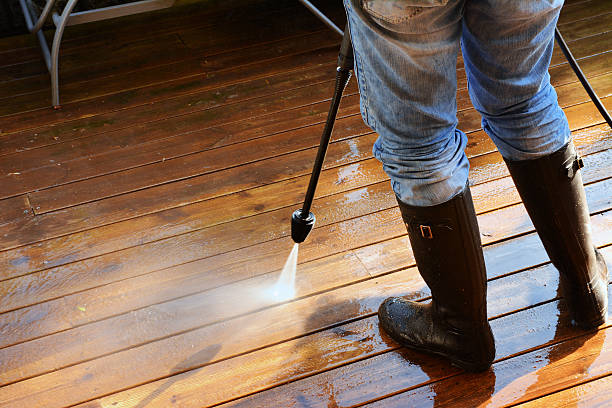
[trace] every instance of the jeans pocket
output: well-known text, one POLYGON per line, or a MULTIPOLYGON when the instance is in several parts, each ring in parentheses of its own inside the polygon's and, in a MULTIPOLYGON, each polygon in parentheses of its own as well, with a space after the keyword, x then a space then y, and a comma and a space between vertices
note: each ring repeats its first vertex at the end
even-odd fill
POLYGON ((450 0, 360 0, 361 8, 368 14, 378 20, 391 24, 399 24, 404 23, 422 14, 427 8, 439 7, 447 5, 450 0))

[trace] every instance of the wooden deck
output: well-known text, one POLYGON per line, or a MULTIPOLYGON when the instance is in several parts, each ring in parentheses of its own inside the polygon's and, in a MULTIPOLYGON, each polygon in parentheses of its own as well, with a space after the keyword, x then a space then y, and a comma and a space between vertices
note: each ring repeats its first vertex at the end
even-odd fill
MULTIPOLYGON (((67 29, 61 61, 61 111, 49 110, 49 79, 33 37, 0 38, 0 407, 87 407, 460 407, 524 405, 537 407, 612 406, 612 329, 609 325, 589 334, 568 327, 565 306, 557 291, 558 277, 533 229, 499 154, 480 128, 480 119, 468 100, 464 71, 458 64, 460 127, 469 134, 470 177, 489 275, 489 313, 497 344, 497 357, 490 372, 466 375, 443 360, 403 349, 379 331, 375 310, 385 296, 409 294, 412 299, 427 299, 429 292, 416 270, 403 225, 385 174, 370 152, 375 137, 360 119, 356 81, 352 80, 344 98, 313 208, 319 221, 306 242, 300 245, 295 299, 283 302, 267 296, 292 248, 289 219, 303 198, 331 94, 339 39, 293 0, 235 0, 201 3, 190 1, 168 10, 67 29)), ((612 265, 612 135, 557 48, 550 72, 586 166, 583 172, 596 242, 612 265)), ((612 109, 612 3, 605 0, 567 0, 558 26, 605 104, 612 109)), ((343 26, 344 22, 339 0, 325 8, 343 26)))

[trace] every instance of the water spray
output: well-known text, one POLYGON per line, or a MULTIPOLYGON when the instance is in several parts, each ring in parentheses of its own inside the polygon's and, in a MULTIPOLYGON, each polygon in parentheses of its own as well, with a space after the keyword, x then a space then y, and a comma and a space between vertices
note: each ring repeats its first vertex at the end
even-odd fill
POLYGON ((316 218, 314 214, 310 211, 314 197, 315 191, 317 185, 331 136, 341 98, 345 88, 350 79, 351 73, 353 66, 353 53, 349 29, 347 27, 344 32, 339 54, 334 94, 333 95, 330 108, 322 135, 310 180, 307 190, 302 208, 295 211, 292 216, 291 223, 291 235, 293 240, 296 244, 304 241, 307 237, 315 224, 316 218))

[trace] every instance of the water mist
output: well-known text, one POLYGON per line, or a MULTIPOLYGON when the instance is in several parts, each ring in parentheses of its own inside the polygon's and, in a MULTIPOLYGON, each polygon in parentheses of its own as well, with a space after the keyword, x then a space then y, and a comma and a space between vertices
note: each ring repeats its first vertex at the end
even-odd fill
POLYGON ((284 301, 292 299, 295 295, 295 280, 298 256, 299 244, 295 243, 288 257, 277 281, 270 291, 274 299, 278 301, 284 301))

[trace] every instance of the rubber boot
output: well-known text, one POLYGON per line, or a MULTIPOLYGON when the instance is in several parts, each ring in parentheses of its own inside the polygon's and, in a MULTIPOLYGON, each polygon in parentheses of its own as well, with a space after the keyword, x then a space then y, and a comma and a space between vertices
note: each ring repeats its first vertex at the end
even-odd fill
POLYGON ((583 166, 582 161, 576 153, 572 142, 559 150, 547 156, 533 160, 517 161, 506 161, 515 184, 530 217, 554 266, 559 270, 562 293, 568 304, 574 323, 585 329, 593 329, 606 321, 608 301, 607 292, 608 277, 606 264, 603 257, 593 244, 588 207, 580 171, 583 166))
POLYGON ((427 207, 416 207, 408 205, 398 200, 403 219, 406 225, 419 272, 431 290, 432 301, 427 304, 412 302, 398 297, 386 299, 379 308, 378 314, 381 327, 395 340, 404 346, 421 351, 437 354, 449 358, 452 363, 468 371, 482 371, 490 367, 495 355, 494 338, 487 319, 486 304, 486 273, 476 217, 469 187, 466 187, 462 192, 449 201, 439 205, 427 207))

